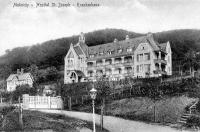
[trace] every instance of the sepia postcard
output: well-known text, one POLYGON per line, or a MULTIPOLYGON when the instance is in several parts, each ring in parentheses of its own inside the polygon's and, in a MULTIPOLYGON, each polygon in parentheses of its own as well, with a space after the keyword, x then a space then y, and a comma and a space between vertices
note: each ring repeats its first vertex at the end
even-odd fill
POLYGON ((200 0, 0 0, 0 131, 5 132, 11 131, 22 132, 187 132, 200 131, 200 11, 200 0))

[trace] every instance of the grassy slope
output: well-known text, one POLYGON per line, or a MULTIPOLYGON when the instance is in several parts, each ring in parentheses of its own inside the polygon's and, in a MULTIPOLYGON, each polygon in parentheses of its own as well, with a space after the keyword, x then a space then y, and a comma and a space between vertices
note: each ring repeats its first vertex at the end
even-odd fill
MULTIPOLYGON (((128 119, 139 120, 149 122, 154 122, 154 101, 148 98, 143 98, 137 97, 139 98, 124 99, 117 101, 112 102, 112 103, 107 105, 106 108, 106 114, 116 116, 122 117, 128 119)), ((184 111, 186 106, 191 104, 195 99, 186 97, 187 96, 182 96, 180 97, 176 97, 168 98, 156 101, 155 103, 156 105, 156 122, 165 123, 176 123, 184 111)))
MULTIPOLYGON (((84 121, 77 119, 72 118, 61 115, 55 114, 48 114, 35 111, 24 111, 23 117, 24 127, 24 131, 39 130, 44 130, 49 129, 58 132, 64 132, 62 131, 69 132, 79 132, 80 129, 85 128, 92 129, 92 123, 84 121)), ((20 129, 18 121, 18 116, 17 112, 11 112, 6 116, 2 122, 2 125, 1 130, 11 130, 11 131, 15 130, 15 131, 20 129)), ((99 126, 97 126, 97 132, 108 132, 107 130, 101 131, 99 126)))

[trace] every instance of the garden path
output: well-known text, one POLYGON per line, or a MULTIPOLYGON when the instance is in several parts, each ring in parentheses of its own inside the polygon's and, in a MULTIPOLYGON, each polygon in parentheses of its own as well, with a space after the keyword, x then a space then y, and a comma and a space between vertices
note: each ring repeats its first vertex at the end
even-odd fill
MULTIPOLYGON (((104 116, 104 128, 110 131, 111 132, 188 132, 190 131, 181 130, 183 131, 179 130, 166 126, 162 126, 150 124, 144 123, 143 122, 127 120, 115 117, 109 116, 104 116)), ((88 113, 80 112, 67 111, 59 110, 40 110, 38 111, 49 113, 53 113, 62 114, 67 116, 84 120, 88 121, 92 121, 92 114, 88 113)), ((100 117, 99 115, 95 115, 96 123, 99 124, 100 124, 100 117)))

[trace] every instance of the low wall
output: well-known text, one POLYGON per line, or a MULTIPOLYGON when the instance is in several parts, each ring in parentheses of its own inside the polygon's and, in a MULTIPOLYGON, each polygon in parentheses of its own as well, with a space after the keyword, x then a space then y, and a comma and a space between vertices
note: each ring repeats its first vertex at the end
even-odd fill
POLYGON ((62 109, 63 107, 63 102, 60 96, 55 97, 45 96, 29 96, 28 94, 24 94, 23 97, 23 108, 28 109, 62 109))

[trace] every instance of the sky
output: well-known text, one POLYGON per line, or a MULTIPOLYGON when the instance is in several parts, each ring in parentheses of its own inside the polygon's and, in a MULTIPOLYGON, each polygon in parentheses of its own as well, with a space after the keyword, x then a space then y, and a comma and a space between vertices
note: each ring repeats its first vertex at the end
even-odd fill
POLYGON ((50 40, 80 34, 81 31, 85 33, 100 29, 111 28, 123 29, 140 33, 154 32, 158 32, 176 29, 200 29, 200 0, 0 0, 0 55, 4 54, 6 49, 10 49, 21 46, 28 46, 50 40), (36 3, 45 3, 65 3, 76 4, 77 2, 82 3, 98 3, 101 5, 98 7, 80 7, 72 6, 63 8, 43 7, 37 8, 17 7, 13 7, 14 3, 26 3, 36 5, 36 3))

